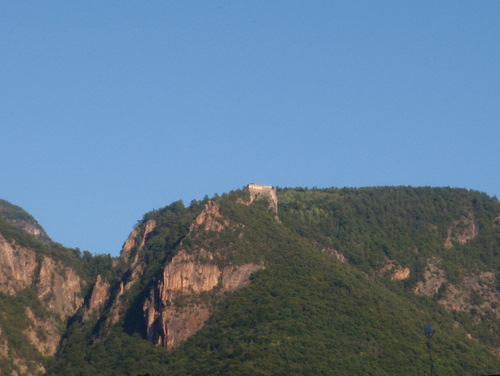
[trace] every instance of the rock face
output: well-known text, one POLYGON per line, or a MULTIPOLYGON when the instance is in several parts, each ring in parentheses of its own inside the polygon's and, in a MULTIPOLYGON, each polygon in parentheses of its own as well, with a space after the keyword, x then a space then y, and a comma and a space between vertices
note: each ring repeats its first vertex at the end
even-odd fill
POLYGON ((72 315, 82 306, 83 302, 81 295, 81 279, 72 269, 56 262, 50 258, 44 256, 40 269, 38 287, 38 296, 41 301, 45 301, 47 305, 47 309, 59 315, 63 320, 72 315))
POLYGON ((452 285, 447 288, 443 298, 439 300, 439 303, 449 310, 461 311, 468 312, 472 309, 476 309, 481 315, 491 311, 500 320, 500 293, 497 288, 497 283, 494 272, 483 272, 476 275, 472 275, 464 276, 462 283, 456 286, 452 285))
POLYGON ((219 206, 212 201, 208 201, 204 209, 190 226, 190 233, 196 228, 202 226, 205 231, 211 231, 220 232, 229 225, 229 221, 223 218, 219 210, 219 206))
POLYGON ((17 246, 8 242, 0 234, 0 292, 9 295, 14 295, 21 290, 32 285, 35 276, 35 272, 38 265, 34 252, 28 249, 17 246))
POLYGON ((335 257, 336 259, 342 263, 347 263, 347 260, 344 255, 337 250, 333 248, 323 248, 322 251, 330 255, 335 257))
POLYGON ((394 271, 393 275, 391 276, 391 280, 394 280, 399 281, 408 279, 410 276, 410 269, 407 267, 402 267, 394 271))
POLYGON ((143 309, 146 322, 148 339, 171 350, 176 348, 177 346, 199 330, 210 315, 210 304, 199 295, 204 292, 212 292, 219 295, 228 291, 234 291, 249 284, 251 274, 263 268, 265 266, 251 263, 238 266, 227 266, 222 268, 212 262, 214 258, 212 252, 201 249, 195 254, 189 254, 183 250, 178 253, 164 269, 162 277, 158 285, 151 293, 150 297, 145 303, 143 309))
POLYGON ((105 303, 109 295, 109 290, 110 284, 102 279, 101 275, 98 275, 96 282, 93 288, 91 296, 89 300, 88 307, 90 311, 98 309, 105 303))
POLYGON ((429 260, 424 274, 425 282, 418 282, 414 292, 420 295, 435 296, 443 289, 441 296, 438 302, 448 310, 470 312, 473 308, 478 313, 483 315, 491 312, 500 320, 500 293, 497 288, 498 282, 493 272, 488 271, 477 274, 464 276, 462 281, 458 284, 449 284, 446 275, 445 271, 438 267, 439 260, 435 258, 429 260))
MULTIPOLYGON (((83 304, 81 279, 74 270, 46 256, 37 255, 33 250, 18 246, 14 243, 7 242, 0 234, 0 293, 13 296, 28 288, 35 288, 38 301, 31 304, 41 305, 43 311, 52 313, 39 318, 30 307, 26 307, 25 313, 30 325, 22 332, 43 356, 53 355, 57 352, 62 335, 60 331, 61 323, 76 312, 83 304)), ((20 365, 23 359, 19 359, 20 365)))
MULTIPOLYGON (((155 229, 157 225, 155 220, 150 219, 142 226, 137 226, 131 233, 124 244, 120 256, 120 260, 116 260, 113 264, 115 267, 121 263, 128 264, 127 278, 121 280, 119 290, 110 297, 110 284, 103 285, 101 280, 101 285, 98 285, 99 277, 96 283, 96 300, 93 304, 97 304, 98 300, 100 307, 109 300, 110 304, 109 314, 106 320, 106 327, 110 327, 120 320, 123 309, 121 298, 125 291, 131 288, 142 276, 146 267, 144 263, 139 262, 140 256, 140 252, 145 246, 150 235, 155 229)), ((89 306, 89 314, 85 317, 88 318, 94 309, 89 306)), ((94 293, 93 291, 91 298, 92 299, 94 293)))
MULTIPOLYGON (((222 299, 223 293, 235 291, 249 284, 251 275, 257 271, 265 268, 263 264, 249 263, 241 265, 219 265, 217 261, 223 258, 222 250, 209 250, 202 247, 188 251, 184 249, 180 250, 164 268, 159 282, 152 290, 143 307, 147 338, 153 342, 172 350, 203 327, 204 323, 209 317, 214 299, 222 299)), ((188 236, 198 236, 204 232, 219 233, 224 230, 231 231, 233 227, 237 227, 221 215, 218 205, 212 201, 208 201, 203 210, 193 222, 190 227, 188 236)))
POLYGON ((24 333, 41 354, 45 356, 52 356, 57 352, 61 338, 61 334, 57 328, 57 319, 51 318, 47 318, 43 320, 37 318, 30 308, 27 306, 25 312, 30 322, 29 326, 24 332, 24 333), (39 333, 44 333, 41 339, 39 333))
POLYGON ((478 234, 478 230, 471 213, 453 222, 451 226, 448 228, 447 235, 444 245, 447 248, 452 248, 454 243, 465 244, 474 239, 478 234))
POLYGON ((31 286, 36 281, 36 285, 38 292, 38 298, 46 303, 46 308, 57 314, 63 319, 75 313, 78 308, 82 305, 83 301, 81 297, 81 281, 79 276, 69 267, 65 267, 61 264, 48 257, 44 256, 41 261, 38 260, 34 251, 8 243, 0 234, 0 292, 10 295, 15 295, 20 291, 31 286))
POLYGON ((409 278, 411 273, 410 269, 407 267, 402 266, 398 264, 393 260, 387 259, 387 263, 386 264, 379 272, 380 276, 384 276, 386 273, 391 272, 391 278, 390 276, 391 281, 400 281, 405 280, 409 278))
MULTIPOLYGON (((113 266, 115 267, 121 264, 125 264, 128 266, 127 277, 121 280, 119 290, 110 296, 110 284, 98 284, 99 278, 94 288, 97 288, 95 302, 91 304, 98 304, 100 308, 104 303, 109 301, 110 306, 108 315, 105 326, 108 328, 117 323, 123 314, 123 307, 121 298, 125 291, 130 289, 143 275, 146 265, 139 261, 140 257, 140 252, 145 246, 150 235, 155 229, 157 225, 155 220, 150 219, 142 226, 137 226, 131 233, 124 244, 120 255, 120 259, 114 261, 113 266)), ((88 319, 93 312, 99 308, 92 308, 89 304, 89 311, 85 318, 88 319)), ((93 290, 91 301, 94 294, 93 290)))
POLYGON ((132 250, 137 247, 141 250, 144 247, 147 237, 152 233, 156 226, 156 221, 152 220, 148 220, 145 225, 144 230, 141 237, 141 232, 139 228, 135 228, 129 236, 123 246, 121 254, 122 259, 128 263, 132 250))
POLYGON ((426 269, 424 273, 425 282, 419 281, 414 291, 418 295, 424 295, 431 296, 436 295, 439 291, 443 283, 447 282, 447 279, 445 277, 445 271, 439 268, 437 264, 439 260, 435 259, 432 259, 428 261, 426 269))
POLYGON ((109 292, 110 286, 109 282, 103 280, 101 276, 102 275, 98 275, 95 283, 92 289, 92 292, 88 301, 87 306, 88 310, 85 313, 84 317, 84 321, 88 320, 91 315, 99 310, 107 301, 109 297, 109 292))

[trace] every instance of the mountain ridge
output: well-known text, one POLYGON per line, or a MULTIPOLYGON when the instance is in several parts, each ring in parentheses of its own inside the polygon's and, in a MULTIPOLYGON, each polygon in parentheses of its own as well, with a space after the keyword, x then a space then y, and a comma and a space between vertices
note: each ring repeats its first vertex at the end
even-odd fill
POLYGON ((43 228, 36 220, 33 216, 20 207, 0 198, 0 217, 22 230, 33 236, 38 240, 47 243, 53 242, 52 241, 43 228))
MULTIPOLYGON (((500 205, 496 199, 479 192, 460 189, 420 187, 329 188, 325 189, 282 188, 252 184, 243 189, 199 201, 195 200, 187 207, 180 201, 144 215, 125 242, 120 257, 94 256, 74 250, 60 249, 65 256, 56 262, 73 264, 82 281, 80 306, 66 318, 66 329, 59 331, 60 341, 55 355, 38 356, 38 365, 50 375, 66 374, 69 370, 82 375, 99 374, 328 374, 341 372, 351 374, 421 373, 427 366, 426 348, 422 344, 424 323, 433 322, 438 331, 435 337, 436 368, 441 374, 470 372, 493 373, 499 370, 500 288, 499 279, 500 205)), ((12 362, 3 374, 24 371, 12 362)), ((42 369, 24 366, 27 374, 39 374, 42 369)), ((45 245, 41 252, 48 257, 56 251, 45 245)), ((32 336, 26 341, 33 344, 38 340, 32 336)), ((30 313, 25 309, 23 314, 30 322, 30 313)), ((43 333, 41 320, 36 328, 43 333)), ((10 302, 17 297, 2 297, 10 302)))

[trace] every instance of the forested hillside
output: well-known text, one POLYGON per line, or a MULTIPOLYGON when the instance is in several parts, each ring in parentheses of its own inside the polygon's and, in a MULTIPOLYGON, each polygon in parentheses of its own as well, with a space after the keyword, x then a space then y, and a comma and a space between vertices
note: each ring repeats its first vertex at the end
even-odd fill
POLYGON ((68 258, 89 284, 81 306, 68 320, 57 353, 52 356, 37 355, 49 375, 326 375, 336 374, 355 375, 427 374, 430 365, 423 326, 430 322, 434 325, 433 348, 434 370, 437 375, 474 374, 492 374, 500 372, 500 202, 482 193, 461 189, 421 187, 332 188, 326 189, 280 188, 252 185, 245 189, 191 203, 187 207, 180 201, 146 214, 125 242, 121 256, 113 260, 104 256, 76 255, 68 258))
POLYGON ((48 236, 44 230, 38 223, 33 216, 32 216, 19 206, 14 205, 9 202, 5 200, 0 199, 0 218, 10 223, 39 240, 46 243, 52 241, 48 236))

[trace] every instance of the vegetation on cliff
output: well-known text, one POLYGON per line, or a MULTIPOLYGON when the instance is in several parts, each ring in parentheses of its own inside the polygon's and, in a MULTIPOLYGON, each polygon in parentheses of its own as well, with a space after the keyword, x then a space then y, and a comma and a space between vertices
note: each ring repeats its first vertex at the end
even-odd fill
POLYGON ((68 321, 80 307, 84 297, 99 273, 111 273, 111 257, 107 255, 94 256, 87 252, 82 253, 77 249, 70 249, 51 241, 31 216, 20 208, 3 201, 0 204, 0 375, 23 374, 31 375, 43 373, 46 363, 58 349, 61 338, 65 334, 68 321), (41 233, 32 229, 40 229, 41 233))
POLYGON ((20 207, 0 198, 0 217, 22 230, 32 235, 38 240, 50 244, 51 240, 44 230, 39 224, 33 216, 20 207))
MULTIPOLYGON (((193 375, 414 374, 424 374, 428 369, 428 356, 423 326, 431 322, 436 329, 433 348, 436 374, 492 374, 500 371, 500 337, 500 204, 497 199, 475 191, 447 188, 377 187, 373 188, 277 189, 278 211, 263 196, 250 204, 248 191, 240 190, 201 201, 194 201, 187 207, 180 201, 147 214, 138 224, 122 257, 115 260, 64 249, 58 257, 73 265, 90 282, 100 275, 110 283, 109 300, 89 319, 85 314, 85 306, 68 321, 58 356, 43 361, 49 375, 193 375), (157 288, 170 262, 181 252, 191 256, 184 261, 235 268, 250 263, 263 266, 251 276, 251 284, 236 291, 225 292, 220 288, 197 294, 186 294, 166 303, 177 307, 179 315, 201 306, 209 308, 210 314, 203 327, 172 351, 156 345, 150 331, 161 329, 148 327, 145 306, 153 298, 158 303, 157 288)), ((20 296, 9 302, 10 311, 15 312, 20 296)), ((56 249, 47 250, 37 243, 38 251, 49 255, 56 249)))

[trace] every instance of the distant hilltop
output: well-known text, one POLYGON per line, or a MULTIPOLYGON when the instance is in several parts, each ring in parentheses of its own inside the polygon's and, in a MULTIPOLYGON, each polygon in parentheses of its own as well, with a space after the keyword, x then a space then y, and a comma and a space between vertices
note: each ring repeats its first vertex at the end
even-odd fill
POLYGON ((19 229, 33 236, 40 241, 47 243, 51 243, 51 240, 45 231, 39 223, 35 220, 36 219, 20 207, 12 204, 6 200, 0 199, 0 218, 2 218, 19 229))

